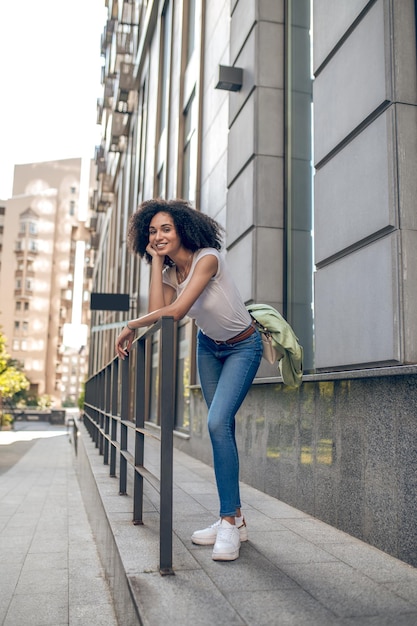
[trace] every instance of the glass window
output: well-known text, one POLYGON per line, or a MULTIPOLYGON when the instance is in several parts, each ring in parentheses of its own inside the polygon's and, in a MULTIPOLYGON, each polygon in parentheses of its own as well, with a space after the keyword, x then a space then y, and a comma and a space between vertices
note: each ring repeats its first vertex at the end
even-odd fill
POLYGON ((179 429, 189 430, 190 426, 190 392, 189 387, 190 383, 191 363, 189 342, 187 332, 190 326, 189 324, 183 324, 178 328, 177 361, 176 399, 176 428, 179 429))
POLYGON ((286 4, 286 78, 286 125, 285 174, 286 179, 285 216, 286 249, 285 286, 286 291, 284 315, 294 329, 304 350, 304 370, 310 370, 314 368, 313 353, 313 259, 312 217, 313 213, 312 180, 313 175, 312 158, 312 80, 310 52, 311 48, 311 27, 310 0, 289 0, 286 4))
POLYGON ((152 346, 151 372, 150 400, 149 405, 149 413, 148 420, 156 424, 159 424, 159 340, 159 332, 157 335, 153 337, 152 346))
POLYGON ((167 124, 169 92, 169 73, 170 57, 171 35, 171 19, 170 2, 167 2, 162 15, 162 23, 161 27, 162 31, 161 38, 161 67, 160 90, 160 112, 159 133, 160 137, 167 124))
POLYGON ((186 63, 188 63, 193 53, 195 48, 196 20, 196 0, 188 0, 187 23, 187 40, 186 59, 186 63))
POLYGON ((29 222, 29 234, 33 235, 37 234, 38 230, 37 225, 35 222, 29 222))
POLYGON ((197 110, 195 94, 194 91, 191 97, 184 112, 183 164, 182 191, 182 197, 194 203, 196 197, 197 163, 197 135, 196 131, 197 117, 197 110))
POLYGON ((164 167, 162 166, 157 176, 157 196, 163 199, 164 195, 164 186, 165 188, 164 181, 164 167))

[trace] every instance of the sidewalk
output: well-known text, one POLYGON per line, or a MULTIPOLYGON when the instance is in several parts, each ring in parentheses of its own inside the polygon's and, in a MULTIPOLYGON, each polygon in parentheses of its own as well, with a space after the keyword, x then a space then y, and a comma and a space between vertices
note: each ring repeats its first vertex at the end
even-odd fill
MULTIPOLYGON (((211 548, 193 545, 190 540, 192 531, 216 521, 218 504, 212 468, 174 449, 174 518, 173 561, 175 576, 160 576, 159 571, 159 544, 158 495, 145 482, 144 526, 132 526, 132 497, 118 495, 118 480, 109 476, 109 471, 84 428, 80 424, 82 445, 89 462, 111 530, 123 566, 131 594, 144 626, 224 626, 228 625, 267 626, 417 626, 417 569, 410 566, 247 485, 242 485, 243 509, 249 529, 249 541, 242 544, 239 560, 227 563, 212 561, 211 548)), ((158 445, 147 439, 145 450, 145 465, 157 471, 159 453, 158 445)), ((133 622, 118 620, 125 626, 133 622)), ((104 538, 99 538, 99 545, 104 545, 104 538)))
POLYGON ((0 455, 3 462, 9 458, 15 464, 6 471, 3 465, 0 477, 0 625, 5 626, 66 626, 117 626, 109 591, 83 503, 74 466, 74 450, 65 426, 53 426, 45 422, 17 422, 15 431, 0 431, 0 455))
MULTIPOLYGON (((216 520, 217 498, 211 468, 177 450, 174 454, 174 576, 160 576, 158 569, 159 561, 158 496, 149 486, 145 490, 144 526, 133 526, 131 496, 118 496, 118 480, 110 477, 106 465, 81 423, 77 458, 65 427, 22 423, 14 433, 0 432, 0 456, 7 441, 16 436, 32 441, 18 462, 0 477, 0 623, 4 626, 62 626, 117 626, 112 607, 117 607, 120 626, 141 623, 145 626, 352 626, 415 626, 417 622, 417 570, 247 485, 242 485, 242 494, 250 541, 242 544, 240 559, 229 564, 211 560, 211 547, 194 546, 190 540, 191 532, 216 520), (109 583, 116 591, 112 602, 98 555, 99 549, 109 583), (84 499, 94 531, 94 537, 88 521, 74 467, 80 476, 84 499), (133 602, 141 618, 132 620, 127 601, 133 602), (118 589, 124 579, 129 583, 129 599, 118 589), (94 515, 99 508, 93 487, 100 496, 101 516, 95 520, 94 515), (115 553, 123 566, 123 574, 116 574, 115 553), (85 476, 86 462, 95 481, 89 483, 85 476), (115 546, 114 555, 107 547, 112 541, 115 546)), ((146 463, 158 465, 158 446, 147 440, 146 463)))

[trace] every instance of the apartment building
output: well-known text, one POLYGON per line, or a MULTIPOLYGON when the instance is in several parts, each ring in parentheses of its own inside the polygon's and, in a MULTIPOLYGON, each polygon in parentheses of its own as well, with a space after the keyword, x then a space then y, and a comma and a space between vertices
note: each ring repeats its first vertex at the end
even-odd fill
MULTIPOLYGON (((102 142, 95 153, 99 182, 93 204, 97 246, 94 291, 131 294, 130 312, 92 311, 89 370, 92 375, 113 357, 114 340, 125 321, 146 311, 149 267, 130 256, 125 245, 128 218, 142 200, 157 196, 185 198, 225 226, 227 260, 246 303, 267 302, 280 310, 292 325, 305 350, 304 383, 298 390, 284 387, 275 367, 263 362, 250 394, 238 415, 237 434, 241 451, 241 478, 248 483, 413 564, 417 565, 416 460, 417 321, 416 190, 417 133, 416 8, 414 0, 358 0, 342 3, 331 0, 169 0, 106 0, 108 19, 101 42, 103 61, 103 97, 98 103, 98 119, 102 125, 102 142)), ((178 326, 176 445, 210 464, 211 460, 203 403, 195 365, 194 326, 186 319, 178 326)), ((157 427, 159 418, 153 371, 149 373, 148 421, 157 427)))
MULTIPOLYGON (((84 292, 88 289, 85 265, 90 245, 90 233, 86 227, 88 196, 83 201, 81 185, 82 159, 66 159, 56 161, 15 165, 12 197, 4 202, 1 215, 2 241, 0 253, 0 323, 8 341, 7 348, 10 355, 20 363, 31 384, 30 393, 35 396, 49 395, 55 408, 77 402, 87 371, 87 327, 89 304, 84 292)), ((88 179, 92 167, 88 162, 88 179)), ((86 194, 90 190, 87 183, 86 194)))

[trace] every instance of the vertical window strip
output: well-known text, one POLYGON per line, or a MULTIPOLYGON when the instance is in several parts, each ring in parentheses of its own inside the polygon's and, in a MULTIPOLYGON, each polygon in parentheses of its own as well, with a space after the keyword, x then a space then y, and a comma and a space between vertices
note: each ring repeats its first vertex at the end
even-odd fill
POLYGON ((286 0, 285 7, 285 210, 285 229, 284 296, 285 302, 284 315, 293 327, 304 349, 304 371, 314 369, 313 343, 313 246, 312 229, 313 207, 312 180, 313 175, 312 160, 312 92, 310 28, 311 14, 311 0, 286 0))

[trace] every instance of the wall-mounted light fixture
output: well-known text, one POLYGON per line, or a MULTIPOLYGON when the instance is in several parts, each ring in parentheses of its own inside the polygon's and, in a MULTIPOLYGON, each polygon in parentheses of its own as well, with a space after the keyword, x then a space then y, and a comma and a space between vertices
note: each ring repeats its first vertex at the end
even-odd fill
POLYGON ((241 68, 229 66, 219 65, 219 75, 218 82, 215 87, 216 89, 220 89, 232 91, 238 91, 242 88, 243 73, 243 69, 241 68))

